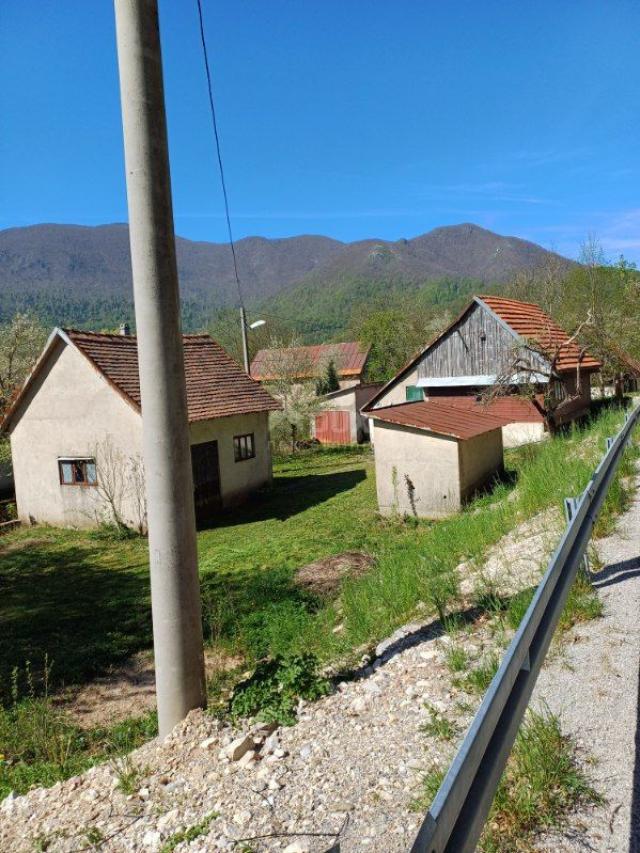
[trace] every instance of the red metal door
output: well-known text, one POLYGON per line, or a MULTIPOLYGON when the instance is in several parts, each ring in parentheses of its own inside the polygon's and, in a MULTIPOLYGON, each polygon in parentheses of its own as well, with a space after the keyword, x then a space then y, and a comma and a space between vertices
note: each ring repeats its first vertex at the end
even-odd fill
POLYGON ((350 417, 348 412, 342 411, 327 411, 315 416, 315 436, 320 443, 333 444, 347 444, 351 443, 350 429, 350 417))

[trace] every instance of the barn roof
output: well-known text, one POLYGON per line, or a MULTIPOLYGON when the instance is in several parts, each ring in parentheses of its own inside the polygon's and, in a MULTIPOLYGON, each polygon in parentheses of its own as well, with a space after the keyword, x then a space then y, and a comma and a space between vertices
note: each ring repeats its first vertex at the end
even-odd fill
POLYGON ((500 428, 510 421, 493 413, 482 411, 479 407, 472 411, 460 406, 453 405, 435 400, 430 400, 403 404, 371 410, 369 417, 388 423, 410 427, 461 440, 466 440, 500 428))
POLYGON ((293 378, 311 378, 317 376, 319 371, 325 368, 329 361, 333 361, 339 378, 357 377, 363 372, 370 348, 357 342, 344 342, 338 343, 313 345, 296 347, 263 349, 256 354, 251 365, 251 376, 258 381, 268 381, 278 378, 277 367, 279 361, 287 361, 293 366, 293 378), (296 363, 300 365, 300 373, 295 372, 296 363))
MULTIPOLYGON (((229 416, 276 410, 281 406, 260 384, 249 377, 226 352, 222 347, 205 334, 183 336, 188 412, 189 422, 229 416)), ((136 336, 99 333, 66 329, 55 329, 38 363, 5 417, 1 428, 8 428, 28 388, 46 361, 56 341, 60 339, 79 350, 92 365, 127 402, 140 412, 141 406, 137 342, 136 336)))
MULTIPOLYGON (((407 362, 395 376, 390 379, 362 410, 368 411, 393 387, 442 339, 457 327, 475 305, 480 305, 492 312, 515 336, 530 340, 543 350, 551 345, 552 354, 556 347, 560 345, 560 355, 556 364, 556 370, 560 373, 576 369, 580 353, 580 347, 574 342, 569 343, 569 335, 553 322, 549 315, 536 305, 515 300, 483 295, 473 296, 471 300, 455 319, 407 362)), ((603 364, 588 353, 584 353, 579 361, 581 369, 591 371, 599 369, 603 364)))
POLYGON ((471 395, 439 396, 431 398, 432 401, 471 411, 475 411, 492 414, 502 419, 504 423, 545 423, 544 410, 533 400, 513 395, 500 396, 485 400, 471 395))
POLYGON ((483 295, 478 298, 519 336, 537 345, 543 353, 552 358, 557 354, 555 368, 560 373, 575 370, 579 364, 582 369, 595 370, 602 366, 600 362, 581 348, 577 342, 571 340, 569 335, 555 323, 549 315, 535 304, 497 296, 483 295))

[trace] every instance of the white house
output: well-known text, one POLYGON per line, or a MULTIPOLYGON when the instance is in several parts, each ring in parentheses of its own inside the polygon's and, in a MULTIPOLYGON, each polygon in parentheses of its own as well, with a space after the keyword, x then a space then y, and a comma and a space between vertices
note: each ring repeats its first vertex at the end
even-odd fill
MULTIPOLYGON (((144 526, 144 486, 141 460, 142 428, 137 343, 133 336, 55 329, 34 369, 3 421, 2 430, 10 434, 18 515, 23 523, 47 523, 60 526, 91 527, 103 520, 113 520, 114 510, 127 525, 144 526)), ((209 335, 188 335, 183 337, 196 514, 201 524, 221 508, 237 503, 271 480, 272 471, 267 414, 280 406, 258 383, 250 378, 209 335)))

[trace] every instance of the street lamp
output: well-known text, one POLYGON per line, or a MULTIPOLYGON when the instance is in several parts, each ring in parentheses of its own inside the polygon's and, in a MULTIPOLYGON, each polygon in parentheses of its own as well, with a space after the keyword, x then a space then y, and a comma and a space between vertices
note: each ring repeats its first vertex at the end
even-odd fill
POLYGON ((265 324, 266 320, 259 320, 255 321, 249 326, 247 326, 245 307, 241 307, 240 312, 242 343, 244 364, 245 372, 250 376, 250 365, 248 344, 247 335, 247 329, 254 329, 265 324))

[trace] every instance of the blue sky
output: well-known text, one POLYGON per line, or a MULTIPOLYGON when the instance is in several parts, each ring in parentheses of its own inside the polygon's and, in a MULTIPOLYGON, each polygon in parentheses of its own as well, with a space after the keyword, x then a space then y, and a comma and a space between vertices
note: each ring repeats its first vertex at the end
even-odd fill
MULTIPOLYGON (((410 0, 203 0, 235 235, 284 236, 316 232, 342 239, 411 237, 440 225, 471 221, 502 233, 524 237, 575 257, 588 233, 596 234, 611 259, 620 254, 640 262, 640 128, 639 2, 572 0, 515 2, 410 0)), ((110 0, 3 0, 0 16, 0 228, 47 221, 92 224, 127 220, 113 14, 110 0)), ((186 238, 225 240, 222 200, 215 163, 194 0, 160 0, 176 230, 186 238)))

